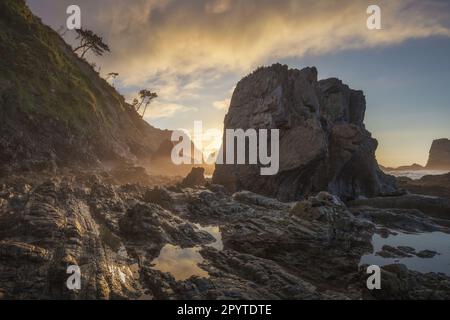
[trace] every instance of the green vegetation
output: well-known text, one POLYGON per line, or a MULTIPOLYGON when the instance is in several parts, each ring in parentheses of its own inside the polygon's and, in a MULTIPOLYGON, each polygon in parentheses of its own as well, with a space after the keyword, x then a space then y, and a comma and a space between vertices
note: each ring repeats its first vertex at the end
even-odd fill
POLYGON ((88 63, 81 59, 73 53, 71 48, 63 41, 57 33, 42 24, 30 11, 23 0, 1 0, 0 5, 0 103, 2 109, 7 109, 11 112, 20 111, 26 113, 43 115, 64 122, 70 127, 84 134, 89 134, 89 130, 97 130, 99 118, 108 126, 108 115, 112 108, 125 108, 125 100, 105 80, 101 79, 88 63))
POLYGON ((98 56, 102 56, 106 52, 111 52, 108 46, 103 40, 100 36, 96 35, 93 31, 81 28, 76 30, 77 36, 76 40, 80 40, 80 45, 73 50, 76 54, 79 50, 81 53, 81 58, 83 58, 87 52, 91 51, 98 56))
POLYGON ((141 108, 142 107, 143 107, 143 111, 141 115, 142 119, 144 117, 146 112, 147 108, 152 101, 158 97, 158 95, 150 90, 144 89, 139 92, 139 96, 141 100, 134 99, 133 103, 133 107, 134 105, 136 111, 139 112, 141 108))

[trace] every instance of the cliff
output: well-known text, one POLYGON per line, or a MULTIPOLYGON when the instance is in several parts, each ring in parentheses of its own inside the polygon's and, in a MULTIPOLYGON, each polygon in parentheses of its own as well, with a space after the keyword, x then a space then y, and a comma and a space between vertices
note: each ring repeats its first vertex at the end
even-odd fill
POLYGON ((32 170, 56 164, 61 165, 76 163, 94 164, 100 161, 112 160, 131 161, 149 156, 157 149, 163 140, 169 137, 169 132, 156 129, 146 123, 113 87, 100 77, 90 64, 78 57, 56 32, 45 25, 31 13, 23 0, 1 0, 0 5, 0 166, 7 169, 15 168, 32 170))

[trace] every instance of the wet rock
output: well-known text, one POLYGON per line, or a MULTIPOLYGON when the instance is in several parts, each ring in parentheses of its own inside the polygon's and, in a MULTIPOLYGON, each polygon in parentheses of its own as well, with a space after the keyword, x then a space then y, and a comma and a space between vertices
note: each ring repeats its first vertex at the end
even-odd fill
POLYGON ((404 265, 398 264, 382 266, 381 281, 381 290, 373 290, 365 292, 365 297, 370 296, 377 299, 386 300, 446 300, 450 298, 450 277, 446 276, 442 274, 430 273, 425 274, 408 270, 404 265))
POLYGON ((439 255, 440 254, 436 252, 431 250, 423 250, 419 252, 415 255, 421 258, 427 259, 435 257, 437 255, 439 255))
MULTIPOLYGON (((79 174, 76 170, 67 175, 50 177, 45 174, 6 178, 0 176, 0 190, 3 201, 0 213, 0 284, 2 297, 18 299, 136 299, 144 297, 167 299, 338 299, 386 298, 382 295, 367 296, 358 266, 362 255, 373 251, 372 240, 374 233, 384 229, 389 234, 406 230, 413 232, 450 231, 441 221, 411 209, 384 209, 364 207, 349 208, 335 196, 324 191, 297 203, 286 203, 247 191, 242 191, 231 195, 218 188, 149 188, 133 184, 119 185, 102 172, 79 174), (177 247, 182 252, 195 251, 201 258, 196 265, 202 272, 179 281, 172 273, 153 268, 152 264, 167 246, 177 247), (81 266, 83 289, 76 292, 68 290, 65 284, 69 265, 81 266), (221 246, 213 246, 219 235, 221 240, 221 246)), ((445 297, 447 293, 446 276, 433 274, 423 275, 406 271, 402 273, 390 272, 392 278, 390 291, 395 296, 408 298, 419 297, 445 297), (410 288, 419 288, 412 296, 410 288)), ((398 247, 396 250, 412 255, 410 248, 398 247)))
POLYGON ((42 263, 51 259, 50 255, 48 251, 42 248, 24 243, 17 242, 11 241, 0 241, 0 256, 4 259, 13 259, 17 261, 23 260, 37 262, 42 263))
POLYGON ((415 254, 415 250, 416 251, 414 248, 407 246, 398 246, 398 249, 409 254, 415 254))
POLYGON ((166 243, 180 243, 184 246, 194 246, 200 243, 206 243, 214 241, 214 238, 208 234, 196 230, 195 226, 174 215, 170 212, 156 205, 150 204, 136 204, 133 208, 129 209, 119 222, 121 232, 126 239, 142 241, 148 241, 150 245, 154 244, 159 245, 166 243))
POLYGON ((298 202, 294 205, 290 211, 291 214, 302 219, 314 221, 315 220, 327 221, 331 221, 342 218, 346 217, 350 217, 349 213, 343 202, 340 201, 337 197, 332 195, 327 192, 320 192, 315 196, 309 197, 308 200, 298 202))
POLYGON ((445 231, 448 227, 446 220, 436 219, 425 214, 415 209, 382 209, 367 207, 356 207, 349 210, 355 215, 362 219, 367 219, 376 224, 382 227, 378 232, 379 233, 388 235, 394 230, 396 230, 413 233, 422 232, 445 231), (383 227, 387 228, 391 230, 383 230, 383 227))
POLYGON ((281 203, 277 200, 266 197, 247 191, 242 191, 234 194, 233 193, 233 198, 238 201, 252 205, 258 206, 269 209, 279 209, 277 210, 285 209, 289 209, 290 207, 289 205, 281 203))
POLYGON ((398 197, 379 197, 367 199, 361 199, 349 202, 350 207, 361 207, 365 206, 370 207, 384 209, 404 209, 417 210, 434 217, 450 219, 450 200, 442 198, 410 194, 398 197))
MULTIPOLYGON (((405 248, 403 249, 399 247, 396 248, 388 245, 384 245, 381 251, 375 254, 384 258, 399 258, 412 257, 410 248, 405 248)), ((415 252, 415 248, 411 248, 413 252, 415 252)))
POLYGON ((159 205, 163 207, 164 208, 170 208, 171 201, 172 199, 169 193, 165 188, 161 187, 155 187, 155 188, 148 190, 145 192, 143 200, 148 203, 154 203, 159 205))
POLYGON ((206 187, 210 190, 215 193, 226 195, 228 195, 229 194, 227 190, 224 186, 210 183, 207 183, 206 187))

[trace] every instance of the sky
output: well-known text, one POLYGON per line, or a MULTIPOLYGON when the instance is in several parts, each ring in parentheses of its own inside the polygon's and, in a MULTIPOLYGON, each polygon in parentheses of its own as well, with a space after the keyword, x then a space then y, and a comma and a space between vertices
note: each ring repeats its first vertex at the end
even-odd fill
MULTIPOLYGON (((114 85, 130 102, 141 88, 150 88, 160 96, 152 105, 145 119, 156 127, 164 129, 192 129, 195 121, 202 120, 204 129, 222 129, 223 122, 236 82, 259 66, 281 62, 292 68, 317 67, 320 79, 338 77, 354 89, 363 89, 367 100, 366 127, 379 142, 377 157, 380 163, 386 166, 397 166, 415 163, 426 164, 432 139, 450 137, 450 0, 424 0, 369 1, 359 0, 147 0, 28 0, 31 10, 56 31, 67 22, 66 8, 73 3, 80 6, 82 26, 93 30, 104 38, 111 48, 111 53, 102 57, 87 56, 101 68, 102 73, 116 72, 120 74, 114 85), (368 30, 366 23, 369 4, 377 4, 381 9, 382 30, 368 30)), ((212 137, 205 143, 212 148, 220 144, 220 137, 212 137)), ((71 43, 72 38, 69 32, 65 39, 71 43)))

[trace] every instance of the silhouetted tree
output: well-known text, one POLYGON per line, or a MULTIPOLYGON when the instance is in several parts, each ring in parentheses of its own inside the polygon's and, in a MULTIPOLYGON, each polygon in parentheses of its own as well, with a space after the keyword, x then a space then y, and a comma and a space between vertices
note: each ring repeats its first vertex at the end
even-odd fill
POLYGON ((114 83, 115 79, 119 76, 119 73, 111 72, 112 73, 108 73, 106 79, 107 82, 110 78, 114 79, 112 81, 112 85, 114 88, 114 83))
POLYGON ((138 99, 135 98, 132 103, 132 107, 136 110, 137 110, 137 106, 139 103, 138 99))
POLYGON ((115 79, 118 75, 119 77, 119 73, 116 73, 112 72, 107 74, 107 78, 106 80, 110 79, 108 78, 112 78, 115 79))
POLYGON ((103 42, 103 39, 90 30, 84 29, 76 29, 77 36, 76 39, 80 41, 80 45, 74 49, 75 54, 76 53, 81 50, 81 58, 84 58, 85 54, 90 50, 96 55, 101 56, 106 52, 111 52, 107 44, 103 42))
POLYGON ((136 98, 133 103, 133 105, 138 113, 142 106, 144 106, 143 112, 141 116, 144 117, 148 106, 154 99, 158 97, 158 95, 157 94, 146 89, 144 89, 139 92, 139 96, 141 100, 140 103, 136 98), (134 102, 138 102, 135 104, 134 106, 134 102))

